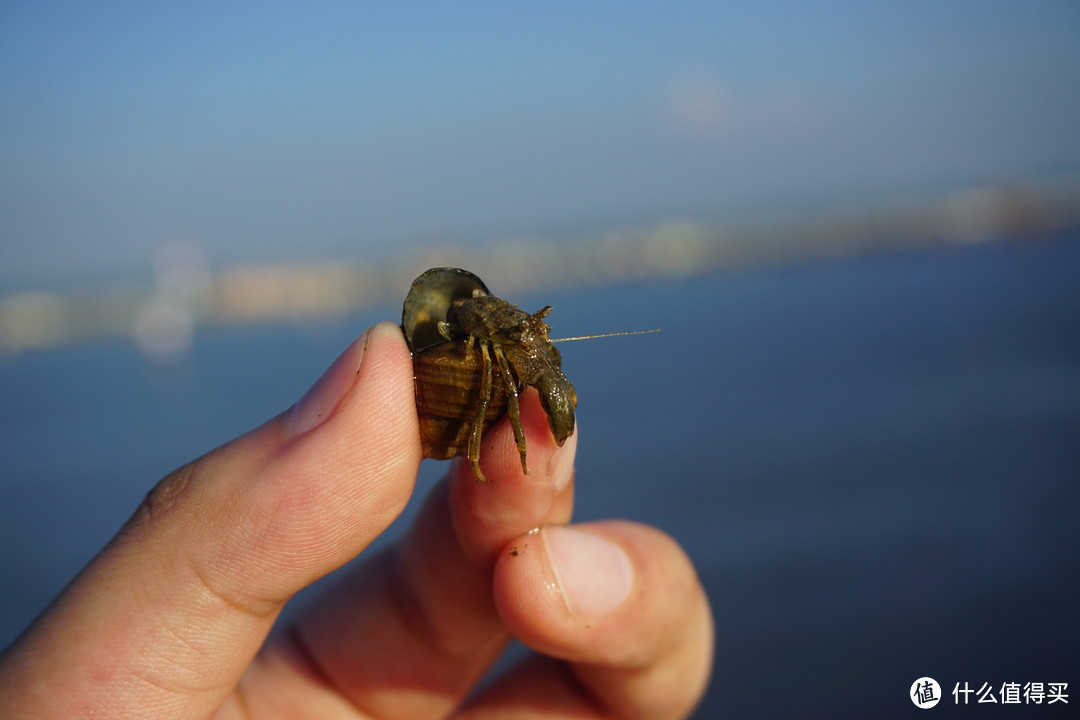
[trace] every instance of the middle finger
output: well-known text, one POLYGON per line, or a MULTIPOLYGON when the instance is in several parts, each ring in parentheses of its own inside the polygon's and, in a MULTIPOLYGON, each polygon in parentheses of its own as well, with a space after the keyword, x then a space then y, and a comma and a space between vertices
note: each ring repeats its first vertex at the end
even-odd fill
POLYGON ((359 568, 297 619, 286 641, 294 654, 316 665, 317 674, 363 712, 378 717, 439 718, 457 706, 498 655, 508 635, 496 611, 492 594, 492 571, 496 554, 505 542, 539 525, 568 523, 572 506, 572 481, 576 434, 560 448, 554 443, 536 393, 531 390, 522 396, 521 420, 527 438, 529 474, 523 475, 509 422, 505 419, 485 435, 480 459, 489 483, 477 483, 467 462, 454 461, 448 481, 434 487, 402 542, 359 568))

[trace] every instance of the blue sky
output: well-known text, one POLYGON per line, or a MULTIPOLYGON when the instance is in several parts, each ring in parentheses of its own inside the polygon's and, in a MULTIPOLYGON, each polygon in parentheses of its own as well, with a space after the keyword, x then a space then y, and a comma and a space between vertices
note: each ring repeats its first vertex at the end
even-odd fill
POLYGON ((1080 168, 1080 5, 1073 2, 941 2, 888 4, 791 2, 735 3, 325 3, 5 3, 0 10, 0 288, 71 283, 91 278, 147 275, 156 249, 176 240, 204 246, 214 264, 312 257, 382 257, 430 242, 490 242, 505 237, 547 237, 679 217, 710 222, 923 195, 972 184, 1007 182, 1080 168))

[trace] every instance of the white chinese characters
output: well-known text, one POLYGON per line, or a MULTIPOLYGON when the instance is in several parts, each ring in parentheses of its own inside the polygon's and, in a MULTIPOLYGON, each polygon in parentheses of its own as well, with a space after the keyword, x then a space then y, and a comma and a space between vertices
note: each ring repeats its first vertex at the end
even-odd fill
POLYGON ((966 681, 962 683, 957 682, 952 692, 956 704, 983 703, 998 704, 1041 704, 1068 703, 1067 682, 1027 682, 1022 684, 1015 682, 1003 682, 995 694, 994 686, 984 681, 976 691, 966 681))

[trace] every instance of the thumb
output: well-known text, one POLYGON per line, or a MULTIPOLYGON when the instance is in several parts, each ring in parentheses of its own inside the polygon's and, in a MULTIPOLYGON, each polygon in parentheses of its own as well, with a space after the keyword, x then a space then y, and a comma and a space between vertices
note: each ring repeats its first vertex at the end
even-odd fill
POLYGON ((409 500, 421 456, 412 389, 412 364, 399 328, 386 322, 371 329, 347 349, 291 410, 167 476, 149 495, 123 529, 0 660, 0 697, 6 697, 5 707, 49 716, 154 717, 202 717, 218 706, 258 650, 282 606, 295 592, 354 557, 389 525, 409 500))

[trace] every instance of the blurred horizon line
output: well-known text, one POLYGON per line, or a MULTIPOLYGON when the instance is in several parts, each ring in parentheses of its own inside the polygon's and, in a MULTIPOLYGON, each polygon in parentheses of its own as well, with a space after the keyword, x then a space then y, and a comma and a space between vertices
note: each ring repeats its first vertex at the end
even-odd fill
POLYGON ((198 328, 261 323, 332 321, 403 298, 413 278, 431 266, 463 266, 494 282, 502 295, 513 296, 543 287, 599 286, 654 279, 676 279, 719 271, 847 256, 876 251, 892 251, 1035 237, 1080 226, 1080 176, 1071 175, 1048 180, 961 189, 930 200, 899 199, 866 209, 837 208, 800 216, 766 218, 725 226, 678 219, 584 235, 569 241, 514 239, 481 247, 430 244, 382 262, 312 258, 304 261, 243 264, 212 272, 205 251, 193 244, 169 244, 159 249, 150 282, 116 281, 76 293, 36 290, 0 294, 0 357, 103 339, 131 339, 149 362, 168 365, 186 358, 198 328))

